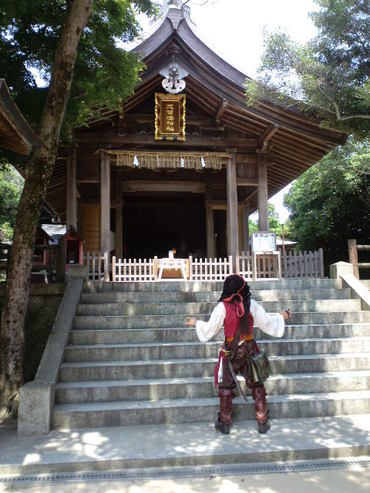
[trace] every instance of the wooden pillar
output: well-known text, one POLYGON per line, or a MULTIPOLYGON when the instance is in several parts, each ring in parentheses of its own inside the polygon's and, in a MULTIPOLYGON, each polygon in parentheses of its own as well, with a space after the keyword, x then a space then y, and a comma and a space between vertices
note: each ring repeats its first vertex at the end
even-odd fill
MULTIPOLYGON (((109 156, 104 153, 104 151, 100 151, 100 169, 101 173, 100 194, 100 222, 101 226, 100 231, 101 235, 100 244, 101 253, 109 259, 110 245, 110 163, 109 156)), ((109 270, 105 267, 104 277, 107 282, 109 279, 109 270)))
POLYGON ((355 239, 349 239, 348 242, 348 246, 349 262, 352 264, 353 268, 353 273, 356 278, 359 279, 358 255, 357 246, 357 240, 355 239))
POLYGON ((238 203, 238 244, 240 248, 240 252, 241 251, 243 250, 242 245, 243 247, 243 204, 238 203))
POLYGON ((228 149, 227 153, 232 154, 227 164, 227 231, 228 255, 233 257, 233 269, 235 272, 236 264, 236 257, 239 253, 238 242, 238 210, 237 187, 236 158, 236 149, 228 149))
POLYGON ((248 223, 249 217, 249 205, 250 204, 246 203, 242 205, 243 209, 242 211, 243 217, 243 251, 246 253, 250 252, 249 251, 249 221, 248 223))
POLYGON ((263 158, 259 155, 258 166, 258 202, 259 224, 259 231, 269 231, 268 216, 268 196, 267 173, 267 166, 263 158))
POLYGON ((77 172, 76 157, 76 148, 72 148, 69 150, 69 154, 67 162, 67 172, 66 207, 66 225, 67 231, 71 226, 77 231, 77 195, 76 176, 77 172))
POLYGON ((115 221, 115 246, 116 256, 118 259, 122 259, 123 253, 123 210, 122 187, 122 175, 121 170, 116 168, 115 173, 115 188, 116 198, 115 221))
POLYGON ((205 202, 206 214, 206 233, 207 245, 206 243, 207 251, 207 258, 214 258, 215 254, 214 241, 214 220, 212 198, 213 200, 212 193, 212 189, 211 184, 207 183, 206 186, 205 202))

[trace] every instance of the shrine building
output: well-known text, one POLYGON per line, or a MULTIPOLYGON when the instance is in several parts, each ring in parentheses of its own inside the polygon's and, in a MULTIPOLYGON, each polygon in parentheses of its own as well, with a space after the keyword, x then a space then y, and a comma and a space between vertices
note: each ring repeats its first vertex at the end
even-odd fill
POLYGON ((84 241, 84 250, 116 253, 116 258, 136 258, 165 257, 172 248, 179 257, 193 256, 211 258, 237 254, 248 249, 248 215, 257 210, 259 214, 259 230, 268 231, 267 200, 300 175, 336 146, 344 143, 347 137, 342 132, 320 127, 320 122, 295 107, 287 108, 276 101, 264 100, 251 107, 245 103, 245 75, 230 65, 207 47, 193 32, 179 2, 170 2, 168 13, 157 31, 136 48, 146 68, 133 95, 115 110, 101 111, 99 117, 91 118, 87 127, 76 129, 74 135, 75 146, 60 152, 46 196, 46 203, 68 227, 73 226, 84 241))

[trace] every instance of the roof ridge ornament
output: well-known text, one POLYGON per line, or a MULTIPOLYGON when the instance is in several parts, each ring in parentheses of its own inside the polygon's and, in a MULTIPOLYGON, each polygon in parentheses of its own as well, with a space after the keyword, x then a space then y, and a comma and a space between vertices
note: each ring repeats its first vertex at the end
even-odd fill
POLYGON ((181 11, 181 13, 174 28, 177 29, 179 21, 183 18, 190 21, 190 16, 191 10, 188 4, 190 0, 164 0, 162 10, 164 15, 171 18, 171 11, 181 11))
POLYGON ((173 94, 177 94, 183 91, 186 87, 186 83, 183 79, 188 75, 188 72, 178 65, 175 61, 173 56, 172 62, 167 66, 160 70, 160 74, 165 78, 162 81, 162 85, 165 90, 169 93, 173 94))
POLYGON ((169 9, 171 6, 177 8, 182 9, 182 0, 167 0, 167 5, 169 9))

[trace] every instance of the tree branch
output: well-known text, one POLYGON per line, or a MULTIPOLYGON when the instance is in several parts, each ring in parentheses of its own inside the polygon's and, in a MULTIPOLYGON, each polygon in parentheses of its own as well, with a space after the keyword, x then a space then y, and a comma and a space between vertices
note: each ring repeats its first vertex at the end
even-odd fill
POLYGON ((363 119, 370 119, 370 115, 350 115, 346 116, 341 116, 337 119, 341 121, 352 119, 358 118, 363 119))
POLYGON ((340 112, 339 105, 324 91, 323 90, 321 85, 317 84, 318 89, 323 96, 331 103, 334 108, 334 111, 330 111, 329 108, 327 111, 333 114, 335 114, 337 121, 344 121, 358 118, 363 119, 370 119, 370 115, 352 115, 342 116, 340 112))

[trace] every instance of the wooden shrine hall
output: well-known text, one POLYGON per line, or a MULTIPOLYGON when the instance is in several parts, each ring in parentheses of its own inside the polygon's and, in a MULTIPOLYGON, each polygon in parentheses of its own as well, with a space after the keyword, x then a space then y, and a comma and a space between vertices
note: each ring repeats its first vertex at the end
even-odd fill
POLYGON ((15 103, 11 95, 5 80, 0 77, 0 148, 4 149, 23 155, 29 155, 33 147, 40 147, 42 143, 24 117, 15 103))
POLYGON ((47 203, 68 227, 73 226, 84 240, 84 250, 114 252, 117 258, 164 257, 173 248, 180 257, 194 256, 211 258, 237 254, 248 249, 248 215, 257 209, 259 213, 259 230, 268 231, 267 200, 301 174, 337 145, 345 142, 346 136, 341 132, 320 127, 320 123, 293 107, 288 109, 275 102, 265 100, 252 107, 246 106, 244 85, 247 77, 211 51, 192 31, 180 3, 172 0, 166 17, 156 32, 135 49, 146 66, 134 94, 114 111, 102 109, 98 117, 91 118, 88 127, 76 129, 74 135, 76 145, 67 152, 61 149, 47 193, 47 203))

